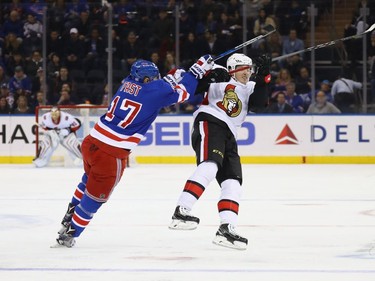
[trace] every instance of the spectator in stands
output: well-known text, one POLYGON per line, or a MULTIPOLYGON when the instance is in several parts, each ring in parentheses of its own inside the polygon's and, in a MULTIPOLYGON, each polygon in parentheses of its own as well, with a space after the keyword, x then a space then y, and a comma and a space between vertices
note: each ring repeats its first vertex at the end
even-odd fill
POLYGON ((186 40, 190 32, 194 32, 195 28, 195 22, 185 10, 181 10, 180 13, 180 37, 183 43, 186 40))
POLYGON ((78 31, 80 39, 83 40, 87 39, 90 35, 90 30, 92 27, 92 23, 90 19, 89 12, 88 10, 85 10, 80 12, 79 19, 76 25, 75 25, 78 31))
POLYGON ((42 68, 43 66, 43 59, 40 50, 36 50, 32 52, 32 54, 31 59, 26 62, 25 67, 25 73, 31 78, 29 79, 33 79, 37 74, 38 69, 42 68))
POLYGON ((187 67, 193 64, 199 56, 198 44, 194 32, 190 32, 182 45, 181 50, 181 65, 182 65, 187 67))
MULTIPOLYGON (((265 31, 264 28, 265 26, 270 25, 271 25, 276 28, 276 24, 272 17, 269 17, 266 13, 266 11, 262 8, 261 8, 258 13, 258 16, 254 23, 254 25, 253 32, 255 36, 263 35, 267 33, 266 29, 265 31)), ((253 47, 257 48, 261 42, 263 42, 267 39, 264 39, 257 41, 255 45, 253 47)))
POLYGON ((288 113, 293 113, 293 107, 286 102, 286 97, 284 92, 278 92, 276 95, 276 102, 271 103, 271 105, 267 108, 266 112, 269 113, 277 114, 277 113, 281 114, 288 113))
POLYGON ((56 53, 51 53, 49 56, 49 60, 47 64, 47 78, 50 79, 56 79, 59 75, 60 67, 61 69, 60 56, 56 53))
POLYGON ((172 52, 167 52, 164 65, 164 69, 165 73, 161 73, 162 77, 163 76, 170 70, 177 67, 175 61, 174 53, 172 52))
POLYGON ((9 19, 6 20, 2 26, 0 32, 0 38, 4 39, 11 33, 14 35, 18 42, 22 42, 23 38, 23 24, 21 19, 17 10, 12 10, 9 15, 9 19))
MULTIPOLYGON (((324 92, 328 102, 333 102, 333 98, 331 92, 331 83, 328 79, 324 80, 320 83, 320 89, 319 87, 318 91, 322 91, 324 92)), ((317 91, 316 92, 317 94, 317 91)))
POLYGON ((65 43, 65 47, 64 60, 68 69, 72 70, 73 69, 82 69, 82 62, 81 64, 82 59, 85 55, 84 43, 81 39, 80 41, 78 31, 76 28, 71 28, 70 31, 70 36, 66 42, 65 43))
POLYGON ((59 75, 54 79, 50 81, 48 100, 53 104, 54 104, 59 100, 60 96, 60 91, 64 83, 72 84, 72 80, 69 75, 69 71, 67 67, 63 66, 64 67, 61 67, 59 71, 59 75))
POLYGON ((160 54, 163 59, 164 57, 166 52, 174 47, 171 43, 171 36, 173 33, 174 29, 174 23, 170 17, 168 16, 168 12, 165 8, 161 8, 159 12, 158 17, 153 23, 153 33, 152 37, 153 44, 156 44, 156 46, 150 46, 153 47, 159 47, 159 54, 160 54))
POLYGON ((31 109, 28 105, 28 100, 26 96, 25 95, 21 95, 17 98, 16 103, 17 107, 14 109, 13 114, 32 114, 33 112, 32 107, 31 109))
POLYGON ((354 81, 354 80, 344 78, 340 78, 336 80, 335 80, 332 86, 331 93, 334 100, 335 105, 339 108, 341 112, 345 113, 349 113, 354 111, 353 110, 350 106, 355 103, 355 91, 358 90, 362 89, 362 83, 354 81))
POLYGON ((299 70, 299 75, 295 77, 296 88, 296 92, 299 94, 309 94, 311 91, 311 78, 309 74, 309 69, 308 71, 307 67, 301 67, 299 70))
POLYGON ((9 84, 3 83, 0 88, 0 96, 2 96, 6 98, 7 102, 9 105, 12 112, 14 105, 14 95, 10 93, 8 85, 9 84))
POLYGON ((278 32, 274 32, 271 34, 266 38, 267 42, 266 47, 267 45, 267 51, 271 54, 272 58, 278 57, 282 55, 282 40, 280 35, 278 32))
POLYGON ((63 51, 64 43, 61 37, 59 32, 56 30, 51 30, 47 39, 47 55, 50 56, 51 56, 52 53, 56 53, 61 59, 65 51, 63 51))
POLYGON ((87 72, 92 69, 105 69, 105 61, 106 57, 105 56, 106 54, 105 49, 106 45, 100 35, 99 30, 98 28, 92 28, 90 35, 85 41, 85 52, 86 56, 83 60, 83 67, 86 72, 87 72))
POLYGON ((65 25, 68 29, 68 30, 72 28, 78 24, 79 20, 80 13, 83 11, 89 11, 89 6, 86 1, 74 0, 70 1, 66 1, 66 12, 64 17, 65 19, 65 25))
POLYGON ((10 77, 14 75, 15 69, 18 65, 19 66, 23 68, 25 65, 25 61, 23 57, 20 53, 16 52, 15 52, 7 58, 6 63, 6 67, 7 73, 10 77))
POLYGON ((16 53, 23 55, 24 51, 23 45, 21 40, 17 40, 16 34, 12 32, 11 32, 6 35, 4 43, 4 56, 6 60, 9 56, 10 56, 16 53))
POLYGON ((42 91, 38 91, 36 94, 35 105, 35 107, 40 106, 50 105, 49 104, 49 103, 44 97, 44 95, 42 91))
POLYGON ((304 104, 303 100, 295 91, 295 87, 296 87, 294 82, 289 82, 286 86, 286 93, 285 98, 286 96, 286 102, 293 107, 293 111, 296 113, 303 113, 304 111, 304 104))
MULTIPOLYGON (((56 33, 60 34, 63 32, 64 24, 65 18, 64 20, 65 15, 66 5, 65 1, 61 0, 57 0, 59 1, 54 1, 48 7, 48 15, 49 15, 47 19, 48 21, 48 26, 50 30, 55 31, 56 31, 56 33)), ((52 51, 54 51, 53 47, 52 50, 48 52, 48 54, 52 51)), ((48 47, 48 43, 47 45, 47 49, 48 47)))
POLYGON ((9 84, 10 93, 12 93, 15 97, 17 100, 18 95, 22 95, 22 94, 26 95, 30 95, 32 86, 31 81, 24 72, 22 67, 20 66, 16 66, 14 76, 10 79, 9 84))
POLYGON ((337 114, 342 112, 335 106, 331 103, 327 101, 327 97, 325 93, 322 91, 318 91, 316 94, 315 98, 315 102, 310 105, 306 113, 309 114, 332 114, 336 113, 337 114))
POLYGON ((37 20, 36 16, 30 13, 30 14, 27 15, 27 17, 26 21, 23 26, 24 33, 23 31, 24 38, 28 38, 36 36, 40 38, 42 37, 43 31, 43 26, 41 22, 37 20))
POLYGON ((154 63, 158 68, 160 73, 165 73, 164 64, 161 62, 159 54, 155 51, 156 52, 152 52, 150 57, 150 61, 154 63))
MULTIPOLYGON (((227 51, 226 46, 227 43, 223 42, 223 40, 219 40, 215 32, 208 30, 206 30, 203 38, 199 39, 197 45, 200 52, 200 56, 202 54, 208 54, 217 55, 225 51, 226 49, 227 51)), ((220 60, 216 63, 222 64, 225 64, 225 60, 220 60)))
POLYGON ((293 80, 288 70, 284 68, 281 68, 279 72, 275 81, 275 85, 273 91, 271 95, 272 98, 274 98, 278 92, 283 91, 285 92, 286 90, 286 85, 292 81, 293 80))
POLYGON ((35 76, 31 79, 32 87, 31 91, 34 98, 35 101, 36 92, 41 91, 43 91, 43 86, 44 72, 41 66, 37 71, 37 75, 35 76))
POLYGON ((5 96, 0 96, 0 114, 10 114, 11 112, 11 108, 7 101, 5 96))
MULTIPOLYGON (((283 42, 283 46, 282 55, 290 54, 294 52, 299 51, 304 49, 304 42, 300 39, 297 36, 297 30, 293 28, 289 30, 289 37, 285 38, 283 42)), ((290 57, 280 62, 285 66, 288 64, 292 64, 293 65, 297 63, 298 61, 302 61, 303 60, 303 56, 302 54, 298 54, 290 57)))
POLYGON ((28 15, 28 19, 24 25, 24 34, 25 34, 23 42, 23 54, 27 61, 32 55, 33 51, 37 50, 41 50, 43 47, 42 35, 43 29, 42 25, 40 22, 36 21, 36 17, 33 15, 28 15))
POLYGON ((117 70, 119 70, 123 67, 121 67, 124 62, 120 62, 123 57, 123 52, 122 43, 118 35, 117 34, 116 30, 113 29, 112 32, 112 45, 113 53, 112 51, 113 63, 113 68, 117 70))
POLYGON ((0 85, 4 84, 5 83, 7 84, 9 81, 9 77, 6 73, 4 68, 1 64, 0 66, 0 85))
POLYGON ((71 99, 69 91, 65 90, 62 90, 60 93, 60 98, 57 103, 59 105, 71 105, 75 104, 71 101, 71 99))
POLYGON ((123 54, 125 62, 124 69, 124 70, 128 72, 130 71, 130 67, 137 59, 141 57, 142 51, 142 47, 139 41, 138 40, 138 36, 136 35, 135 31, 130 31, 128 34, 127 39, 124 43, 123 50, 123 54))
POLYGON ((209 31, 214 34, 216 34, 217 28, 217 21, 215 18, 213 10, 205 10, 203 15, 202 20, 198 21, 197 25, 196 26, 196 33, 199 34, 204 34, 204 32, 209 31))

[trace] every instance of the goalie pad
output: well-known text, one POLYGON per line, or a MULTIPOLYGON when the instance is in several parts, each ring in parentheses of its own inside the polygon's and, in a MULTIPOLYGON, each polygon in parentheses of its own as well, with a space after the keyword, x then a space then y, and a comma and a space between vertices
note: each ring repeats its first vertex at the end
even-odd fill
POLYGON ((39 168, 47 165, 53 153, 57 148, 59 144, 59 137, 56 131, 52 130, 48 131, 46 131, 43 140, 39 141, 38 148, 38 153, 37 158, 33 160, 34 165, 39 168))
POLYGON ((71 153, 76 157, 82 159, 81 147, 81 143, 80 142, 77 138, 75 134, 76 133, 70 133, 61 141, 61 145, 64 147, 71 153))

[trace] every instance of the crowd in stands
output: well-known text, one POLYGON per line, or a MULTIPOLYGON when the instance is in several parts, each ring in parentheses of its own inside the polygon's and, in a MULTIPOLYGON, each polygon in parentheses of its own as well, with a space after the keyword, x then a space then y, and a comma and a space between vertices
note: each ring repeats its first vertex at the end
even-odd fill
MULTIPOLYGON (((22 114, 33 113, 37 105, 65 105, 86 103, 108 105, 107 60, 107 39, 108 7, 99 0, 35 0, 23 1, 14 0, 2 2, 0 9, 0 114, 22 114), (46 45, 47 61, 43 70, 43 33, 46 29, 46 45), (43 28, 43 9, 47 7, 47 26, 43 28)), ((181 1, 169 0, 152 1, 146 0, 112 0, 113 15, 112 45, 114 90, 116 90, 122 79, 128 75, 131 64, 140 58, 152 61, 159 67, 162 76, 176 66, 175 49, 175 26, 176 4, 180 15, 179 26, 180 56, 179 67, 187 68, 203 54, 217 55, 241 43, 243 34, 243 1, 246 1, 247 38, 251 38, 265 32, 263 27, 268 24, 276 26, 278 31, 247 50, 248 56, 253 57, 266 52, 275 57, 305 48, 304 41, 308 27, 307 6, 310 1, 282 0, 185 0, 181 1)), ((264 113, 299 113, 325 111, 317 109, 334 101, 329 89, 331 83, 327 81, 320 81, 321 88, 311 94, 311 81, 308 68, 303 55, 297 55, 271 65, 272 83, 269 88, 271 104, 264 113), (316 100, 318 104, 310 105, 312 94, 317 96, 316 100)), ((178 109, 183 112, 193 112, 201 102, 198 96, 178 109)), ((319 9, 329 9, 329 1, 317 0, 315 4, 319 9)), ((162 109, 164 113, 176 112, 176 107, 162 109)), ((217 63, 225 65, 225 58, 217 63)))

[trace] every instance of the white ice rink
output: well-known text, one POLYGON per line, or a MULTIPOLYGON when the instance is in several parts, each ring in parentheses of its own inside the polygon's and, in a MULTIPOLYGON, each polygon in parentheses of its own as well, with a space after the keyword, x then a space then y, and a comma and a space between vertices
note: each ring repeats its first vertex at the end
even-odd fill
POLYGON ((219 188, 216 183, 212 183, 195 207, 193 213, 201 218, 201 223, 195 231, 172 231, 167 228, 178 197, 187 178, 194 169, 194 165, 140 165, 125 170, 124 177, 113 193, 111 199, 98 212, 86 230, 77 241, 75 248, 65 248, 51 249, 62 217, 82 172, 80 168, 52 168, 36 169, 29 165, 1 165, 0 173, 0 280, 127 280, 191 281, 210 280, 216 281, 267 280, 341 280, 375 280, 375 165, 243 165, 244 192, 241 204, 238 232, 249 239, 249 247, 245 252, 214 246, 211 241, 218 227, 217 202, 219 188))

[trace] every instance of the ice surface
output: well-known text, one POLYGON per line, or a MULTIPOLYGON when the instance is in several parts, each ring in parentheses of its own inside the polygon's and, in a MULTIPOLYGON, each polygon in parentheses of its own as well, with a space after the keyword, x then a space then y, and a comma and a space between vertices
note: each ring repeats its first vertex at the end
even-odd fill
POLYGON ((172 231, 167 228, 178 197, 187 178, 194 169, 194 165, 140 165, 128 168, 108 203, 101 208, 85 231, 77 241, 75 248, 51 249, 59 229, 61 219, 82 172, 81 168, 49 168, 37 169, 28 165, 0 165, 0 280, 157 280, 162 281, 237 280, 315 280, 375 280, 375 165, 243 165, 244 193, 240 208, 238 232, 249 239, 249 248, 245 251, 232 250, 213 245, 212 240, 219 223, 216 205, 220 187, 215 183, 211 184, 195 207, 193 213, 202 219, 198 229, 191 231, 172 231))

